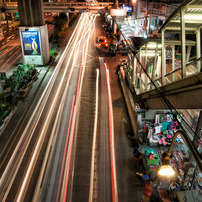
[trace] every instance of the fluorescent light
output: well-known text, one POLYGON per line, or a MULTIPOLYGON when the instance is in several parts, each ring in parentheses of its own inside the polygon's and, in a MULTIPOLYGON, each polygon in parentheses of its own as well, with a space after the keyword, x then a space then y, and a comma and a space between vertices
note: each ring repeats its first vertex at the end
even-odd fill
MULTIPOLYGON (((156 44, 153 44, 151 43, 147 45, 147 48, 156 48, 156 44)), ((163 46, 160 44, 158 44, 158 48, 161 48, 163 46)))
MULTIPOLYGON (((141 56, 155 56, 155 53, 149 53, 145 54, 147 53, 142 53, 141 56)), ((159 55, 158 53, 157 55, 159 55)))
POLYGON ((202 20, 202 15, 200 14, 185 14, 184 17, 185 19, 190 20, 202 20))

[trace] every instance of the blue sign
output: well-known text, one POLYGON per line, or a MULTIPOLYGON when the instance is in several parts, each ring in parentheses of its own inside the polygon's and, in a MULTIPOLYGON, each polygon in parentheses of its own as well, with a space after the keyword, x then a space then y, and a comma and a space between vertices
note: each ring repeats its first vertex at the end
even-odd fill
POLYGON ((132 8, 129 6, 125 6, 122 8, 125 8, 127 12, 132 12, 132 8))
POLYGON ((37 31, 21 31, 21 37, 23 46, 24 54, 25 55, 41 55, 40 45, 39 36, 39 32, 37 31))

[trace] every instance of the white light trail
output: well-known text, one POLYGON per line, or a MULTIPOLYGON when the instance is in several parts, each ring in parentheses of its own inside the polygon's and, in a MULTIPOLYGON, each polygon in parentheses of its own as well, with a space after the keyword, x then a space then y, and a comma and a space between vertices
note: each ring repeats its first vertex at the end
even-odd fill
MULTIPOLYGON (((4 193, 3 198, 3 200, 6 200, 6 198, 9 192, 11 187, 19 168, 26 151, 33 134, 28 137, 27 143, 23 151, 21 151, 21 148, 24 143, 24 138, 26 138, 27 130, 28 132, 29 127, 33 125, 33 121, 37 113, 38 113, 38 117, 40 117, 43 110, 39 110, 39 108, 43 108, 47 100, 47 98, 50 93, 54 83, 63 61, 64 61, 66 53, 69 49, 70 45, 71 44, 75 33, 78 27, 78 23, 61 57, 46 87, 40 99, 35 108, 34 112, 33 112, 31 117, 28 122, 26 127, 12 155, 0 180, 0 188, 2 193, 4 193), (8 175, 12 173, 13 173, 10 180, 9 181, 9 185, 5 187, 2 186, 7 182, 8 176, 8 175), (13 163, 17 157, 17 155, 20 155, 20 159, 18 159, 16 167, 13 170, 13 163), (10 171, 14 170, 14 173, 10 171)), ((32 127, 33 132, 34 131, 35 127, 32 127)), ((79 23, 82 19, 80 17, 79 23)), ((39 118, 38 118, 36 122, 38 122, 39 118)))
POLYGON ((114 139, 114 130, 113 113, 113 108, 112 103, 111 92, 109 80, 109 70, 108 70, 105 62, 106 74, 106 78, 108 94, 109 113, 109 117, 110 135, 110 147, 111 161, 111 165, 112 183, 112 201, 114 202, 118 202, 118 195, 117 186, 116 169, 115 156, 114 139))
MULTIPOLYGON (((20 190, 17 198, 17 202, 23 201, 24 195, 26 193, 27 185, 29 181, 29 177, 31 174, 35 165, 42 143, 45 137, 46 131, 49 124, 54 110, 53 110, 56 105, 62 85, 64 81, 65 76, 69 65, 70 60, 73 54, 74 50, 76 46, 77 40, 75 40, 72 51, 70 55, 69 60, 66 67, 61 80, 55 96, 51 106, 45 122, 42 129, 41 134, 39 138, 33 154, 28 168, 25 176, 20 190)), ((77 32, 77 38, 79 37, 79 33, 81 33, 83 27, 81 26, 77 32)), ((85 20, 81 15, 82 21, 85 20)), ((83 24, 81 21, 81 25, 83 24)))
POLYGON ((94 177, 94 171, 95 155, 95 147, 97 135, 97 128, 98 112, 98 99, 99 77, 99 71, 97 68, 96 73, 97 71, 96 82, 96 97, 95 114, 94 126, 93 139, 92 149, 91 164, 91 172, 90 181, 89 198, 89 202, 92 202, 93 200, 93 193, 94 177))

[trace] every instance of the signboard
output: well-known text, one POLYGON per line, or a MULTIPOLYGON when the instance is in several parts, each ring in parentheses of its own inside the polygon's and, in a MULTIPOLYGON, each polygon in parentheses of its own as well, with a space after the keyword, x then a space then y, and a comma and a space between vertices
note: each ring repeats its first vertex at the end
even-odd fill
POLYGON ((37 55, 41 55, 40 41, 39 36, 39 31, 21 31, 21 36, 22 44, 23 48, 24 56, 33 55, 33 56, 37 55))
POLYGON ((28 27, 19 27, 20 37, 22 50, 23 60, 24 63, 27 64, 43 65, 47 63, 49 63, 48 62, 50 58, 49 50, 48 31, 47 24, 42 26, 28 27))
POLYGON ((123 6, 124 10, 125 8, 127 12, 132 12, 132 8, 129 6, 123 6))
POLYGON ((110 15, 113 16, 126 16, 126 9, 110 9, 110 15))

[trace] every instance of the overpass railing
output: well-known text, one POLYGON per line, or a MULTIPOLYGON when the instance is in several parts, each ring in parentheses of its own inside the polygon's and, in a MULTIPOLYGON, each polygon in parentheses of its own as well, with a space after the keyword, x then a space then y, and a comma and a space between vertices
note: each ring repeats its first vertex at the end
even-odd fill
MULTIPOLYGON (((164 85, 162 85, 162 77, 160 69, 160 64, 154 63, 156 62, 152 59, 147 59, 147 62, 142 63, 138 60, 139 59, 134 57, 132 60, 128 58, 129 63, 126 70, 126 77, 129 82, 134 88, 136 94, 140 94, 155 89, 155 87, 153 83, 158 87, 164 86, 171 83, 182 79, 182 72, 181 61, 176 60, 175 63, 175 69, 169 71, 169 65, 171 64, 167 64, 168 66, 166 74, 164 76, 166 81, 164 85), (133 64, 129 64, 133 62, 135 63, 133 64)), ((186 78, 196 74, 202 71, 202 66, 201 68, 202 61, 202 57, 195 59, 186 64, 186 78), (200 63, 200 69, 199 67, 198 69, 199 65, 200 63)))
MULTIPOLYGON (((91 2, 53 2, 47 3, 49 2, 43 2, 43 6, 46 7, 52 8, 50 7, 56 8, 61 7, 66 8, 73 7, 71 8, 76 7, 90 7, 88 6, 93 7, 108 7, 108 8, 112 6, 115 3, 111 2, 95 2, 97 3, 91 2)), ((0 3, 0 8, 6 8, 6 10, 12 9, 13 11, 13 8, 16 8, 16 10, 18 5, 17 2, 13 2, 9 3, 5 2, 7 3, 0 3)))

